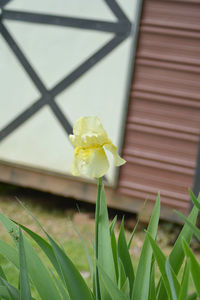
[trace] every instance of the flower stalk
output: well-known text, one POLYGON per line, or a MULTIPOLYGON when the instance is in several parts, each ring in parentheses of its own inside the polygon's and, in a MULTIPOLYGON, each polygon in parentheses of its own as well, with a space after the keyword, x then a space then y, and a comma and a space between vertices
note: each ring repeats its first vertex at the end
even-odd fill
POLYGON ((99 225, 100 207, 101 194, 102 184, 102 178, 100 177, 101 178, 97 178, 97 199, 96 203, 95 220, 95 288, 96 298, 97 300, 101 300, 100 290, 99 277, 97 264, 98 258, 98 241, 99 225))

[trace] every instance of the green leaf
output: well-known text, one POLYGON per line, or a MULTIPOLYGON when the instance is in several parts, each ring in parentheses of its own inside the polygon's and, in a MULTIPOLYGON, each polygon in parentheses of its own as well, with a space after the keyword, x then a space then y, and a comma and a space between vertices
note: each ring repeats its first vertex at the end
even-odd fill
POLYGON ((90 290, 89 289, 84 280, 79 272, 65 253, 50 236, 46 233, 47 236, 51 244, 58 262, 60 266, 69 294, 71 300, 83 299, 86 300, 93 300, 93 297, 90 290))
MULTIPOLYGON (((38 245, 49 259, 49 260, 55 269, 61 279, 62 279, 62 275, 63 276, 53 250, 50 244, 40 236, 23 225, 16 222, 15 223, 22 228, 25 232, 29 234, 29 235, 38 245)), ((54 274, 51 273, 55 280, 58 288, 64 300, 65 299, 69 299, 69 297, 62 282, 57 278, 55 278, 54 274)))
POLYGON ((189 226, 191 230, 197 238, 200 242, 200 230, 193 224, 182 214, 176 211, 176 214, 189 226))
POLYGON ((39 222, 25 206, 20 202, 20 203, 24 208, 27 212, 34 220, 45 234, 47 237, 50 243, 59 266, 60 270, 61 271, 57 274, 62 274, 62 279, 66 285, 71 300, 83 299, 86 300, 92 300, 93 298, 92 294, 81 275, 69 258, 66 254, 63 249, 61 249, 58 245, 43 228, 39 222))
MULTIPOLYGON (((140 257, 136 275, 134 283, 132 296, 131 299, 134 300, 141 300, 148 299, 149 292, 150 278, 151 267, 152 259, 152 249, 147 235, 146 235, 140 257)), ((157 198, 147 230, 151 235, 154 239, 155 239, 157 232, 158 225, 160 213, 160 195, 158 194, 157 198)))
POLYGON ((194 204, 198 209, 199 211, 200 209, 200 193, 198 197, 199 198, 196 198, 191 189, 190 191, 190 195, 192 200, 194 204))
POLYGON ((52 248, 50 244, 39 235, 32 231, 28 228, 21 224, 14 221, 14 223, 21 227, 25 232, 29 234, 29 235, 38 245, 49 259, 49 260, 59 275, 61 276, 59 264, 58 263, 52 248))
MULTIPOLYGON (((38 291, 39 294, 43 300, 60 300, 61 298, 54 281, 53 280, 49 272, 29 242, 25 237, 24 239, 24 244, 25 252, 27 256, 27 263, 28 271, 33 282, 33 283, 38 291)), ((16 245, 18 245, 19 235, 19 229, 17 225, 2 214, 0 212, 0 221, 4 226, 11 236, 16 245)), ((18 262, 15 257, 15 263, 17 262, 16 266, 19 267, 18 262)), ((1 250, 0 248, 0 252, 2 252, 1 250)))
MULTIPOLYGON (((169 258, 170 264, 176 274, 178 274, 184 259, 184 252, 182 246, 182 240, 183 238, 189 243, 191 239, 193 234, 191 228, 186 224, 185 224, 182 229, 179 235, 169 256, 169 258)), ((190 214, 187 219, 193 224, 195 224, 197 219, 198 213, 198 209, 194 206, 190 214)), ((200 200, 200 195, 198 199, 200 200)), ((160 299, 163 300, 165 299, 160 299)))
POLYGON ((20 300, 20 295, 18 290, 7 282, 5 279, 1 278, 0 279, 1 281, 7 289, 8 292, 12 300, 20 300))
POLYGON ((123 264, 120 258, 119 259, 119 277, 118 286, 120 290, 121 290, 127 278, 126 275, 123 264))
POLYGON ((20 300, 31 300, 31 294, 30 290, 28 273, 26 261, 26 256, 24 247, 23 236, 20 228, 19 233, 19 257, 20 275, 20 300))
POLYGON ((165 265, 166 259, 164 255, 158 246, 155 241, 150 235, 147 231, 147 235, 150 241, 154 254, 155 257, 160 271, 162 275, 163 282, 167 292, 168 296, 167 300, 168 299, 171 299, 171 295, 169 283, 167 277, 165 270, 165 265))
POLYGON ((156 299, 156 295, 155 280, 155 264, 153 260, 152 261, 151 269, 150 280, 149 296, 148 300, 154 300, 156 299))
POLYGON ((169 283, 171 291, 172 299, 173 300, 177 300, 177 296, 175 288, 174 283, 172 276, 171 270, 170 267, 169 260, 166 260, 165 267, 166 273, 169 283))
POLYGON ((110 278, 115 282, 116 282, 116 278, 114 262, 112 250, 110 234, 109 227, 108 211, 107 210, 106 199, 104 190, 104 186, 102 186, 101 194, 100 207, 99 223, 98 240, 98 261, 99 263, 110 278))
MULTIPOLYGON (((17 250, 14 247, 0 239, 0 253, 13 264, 18 268, 19 268, 19 259, 17 250)), ((1 277, 3 277, 5 279, 2 275, 1 277)))
POLYGON ((110 236, 114 230, 117 220, 117 214, 112 221, 110 225, 110 236))
POLYGON ((86 244, 79 231, 73 222, 70 219, 73 228, 74 230, 77 234, 82 244, 86 254, 90 270, 90 275, 92 279, 93 277, 93 266, 92 259, 90 255, 87 247, 86 244))
POLYGON ((194 291, 194 293, 190 294, 187 299, 188 300, 197 300, 197 295, 194 291))
POLYGON ((114 261, 115 268, 116 280, 118 282, 119 273, 118 266, 118 258, 117 247, 117 243, 114 230, 112 231, 111 232, 111 241, 112 253, 114 261))
MULTIPOLYGON (((129 300, 129 298, 127 298, 123 292, 119 290, 117 286, 110 278, 101 266, 97 263, 98 265, 98 269, 101 276, 101 278, 105 287, 111 298, 111 299, 116 300, 129 300)), ((104 298, 101 299, 104 300, 104 298)))
POLYGON ((138 225, 140 221, 140 219, 143 213, 147 200, 145 200, 143 205, 141 211, 138 216, 137 219, 136 225, 135 225, 132 233, 128 243, 128 249, 130 249, 131 244, 135 233, 137 229, 138 225))
POLYGON ((10 295, 6 287, 1 285, 0 288, 0 299, 5 300, 10 300, 10 295))
POLYGON ((118 258, 120 258, 122 263, 127 277, 128 277, 129 281, 130 289, 130 293, 132 293, 133 286, 134 280, 134 272, 132 263, 129 252, 125 236, 124 225, 124 221, 123 219, 120 228, 120 230, 118 240, 118 258))
MULTIPOLYGON (((193 233, 190 227, 186 224, 185 224, 182 229, 178 237, 170 254, 169 257, 170 266, 172 267, 176 275, 178 274, 182 264, 185 256, 182 245, 182 241, 183 237, 189 244, 192 237, 193 233)), ((198 211, 197 207, 195 206, 194 206, 187 219, 189 221, 193 224, 195 224, 197 219, 198 211)), ((161 283, 160 281, 159 286, 158 300, 167 300, 167 295, 165 289, 165 288, 162 282, 161 283)), ((200 196, 198 198, 200 201, 200 196)))
POLYGON ((130 287, 128 278, 126 278, 126 281, 125 281, 123 286, 122 286, 121 290, 129 300, 130 298, 130 287))
POLYGON ((70 298, 65 285, 63 285, 63 282, 56 276, 55 275, 51 270, 52 277, 54 278, 54 279, 57 285, 61 295, 62 295, 62 299, 65 300, 70 300, 70 298))
POLYGON ((188 260, 185 264, 184 270, 182 278, 182 281, 180 287, 180 291, 178 296, 178 300, 188 300, 188 295, 189 279, 190 264, 190 260, 188 260))
POLYGON ((197 261, 192 251, 189 246, 185 240, 183 240, 183 245, 186 256, 190 259, 191 267, 191 272, 193 280, 196 290, 197 293, 199 298, 200 298, 200 286, 199 282, 200 276, 200 266, 197 261))
POLYGON ((6 276, 1 266, 0 267, 0 277, 1 277, 5 280, 7 280, 6 276))

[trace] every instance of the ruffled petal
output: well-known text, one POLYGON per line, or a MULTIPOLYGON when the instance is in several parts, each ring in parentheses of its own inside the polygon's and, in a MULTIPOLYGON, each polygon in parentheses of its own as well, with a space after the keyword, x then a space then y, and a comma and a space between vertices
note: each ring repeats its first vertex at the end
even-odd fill
POLYGON ((71 142, 74 147, 78 147, 81 146, 81 138, 78 136, 77 136, 70 134, 69 137, 70 142, 71 142))
POLYGON ((122 158, 121 158, 117 152, 117 147, 111 143, 107 144, 104 145, 105 149, 111 152, 113 156, 114 161, 114 165, 116 166, 120 166, 126 163, 126 161, 122 158))
POLYGON ((78 156, 78 150, 76 147, 74 155, 74 159, 72 165, 70 169, 70 171, 72 174, 72 175, 76 176, 80 176, 81 174, 78 167, 77 154, 78 156))
POLYGON ((73 164, 71 168, 71 171, 73 175, 77 176, 81 175, 92 178, 97 178, 101 177, 106 174, 107 171, 109 167, 109 163, 107 157, 103 148, 101 147, 92 147, 94 148, 90 148, 84 149, 86 148, 81 148, 75 149, 75 155, 73 164))
POLYGON ((107 138, 107 134, 102 125, 99 119, 95 116, 89 116, 85 117, 82 117, 77 120, 74 125, 73 131, 74 135, 81 136, 87 135, 90 136, 94 135, 97 136, 99 135, 104 137, 107 138))

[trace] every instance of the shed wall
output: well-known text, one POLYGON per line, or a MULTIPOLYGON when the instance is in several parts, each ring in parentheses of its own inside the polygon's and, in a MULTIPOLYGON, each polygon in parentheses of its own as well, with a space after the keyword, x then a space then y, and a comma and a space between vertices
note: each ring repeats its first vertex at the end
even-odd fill
POLYGON ((135 67, 131 89, 123 152, 123 157, 129 162, 120 169, 118 188, 118 192, 123 195, 143 200, 147 199, 155 201, 157 192, 161 191, 162 203, 167 206, 187 211, 190 206, 188 189, 193 187, 200 129, 200 23, 200 0, 165 1, 145 0, 144 2, 139 35, 138 48, 136 54, 135 67))

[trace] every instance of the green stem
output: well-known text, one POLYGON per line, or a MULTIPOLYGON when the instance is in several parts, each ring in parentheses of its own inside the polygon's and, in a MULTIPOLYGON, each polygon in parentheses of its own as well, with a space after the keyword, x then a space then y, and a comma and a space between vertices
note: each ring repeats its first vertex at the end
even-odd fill
POLYGON ((98 178, 97 181, 97 199, 96 204, 95 221, 95 280, 96 298, 97 300, 101 300, 100 290, 99 277, 97 263, 96 263, 98 260, 98 242, 99 224, 100 206, 101 193, 102 183, 102 178, 98 178))

